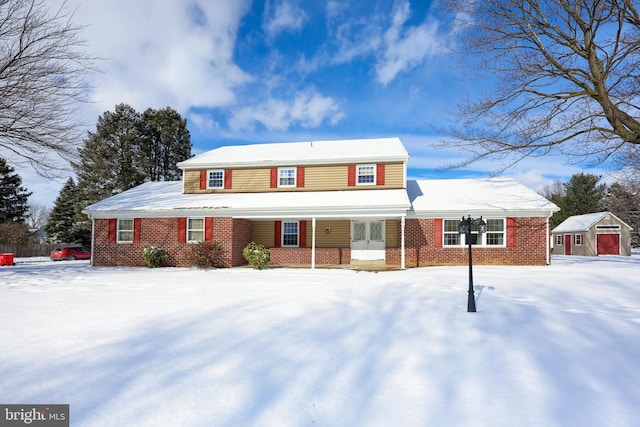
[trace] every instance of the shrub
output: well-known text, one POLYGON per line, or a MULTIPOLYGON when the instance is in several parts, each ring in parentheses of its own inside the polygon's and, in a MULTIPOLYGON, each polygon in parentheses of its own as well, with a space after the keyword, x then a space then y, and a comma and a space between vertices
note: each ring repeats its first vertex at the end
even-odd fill
POLYGON ((248 262, 251 267, 255 269, 261 269, 267 265, 270 261, 270 251, 262 245, 259 245, 254 242, 252 242, 243 249, 243 256, 248 262))
POLYGON ((224 251, 221 244, 216 242, 200 242, 192 247, 192 262, 194 266, 200 269, 204 269, 224 267, 224 251))
POLYGON ((164 249, 154 246, 146 245, 144 248, 142 257, 146 264, 150 268, 154 268, 162 266, 167 257, 167 253, 164 249))

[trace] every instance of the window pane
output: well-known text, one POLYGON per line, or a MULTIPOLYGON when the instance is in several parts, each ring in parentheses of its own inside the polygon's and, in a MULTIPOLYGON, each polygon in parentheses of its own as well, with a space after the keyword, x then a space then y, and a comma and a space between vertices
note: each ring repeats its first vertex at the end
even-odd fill
POLYGON ((486 222, 486 229, 488 232, 491 231, 503 231, 504 229, 504 221, 501 219, 488 219, 486 222))
POLYGON ((486 238, 486 244, 489 245, 503 245, 504 243, 504 235, 501 233, 487 233, 486 238))
POLYGON ((224 183, 223 176, 223 171, 210 171, 209 174, 209 179, 208 184, 209 188, 223 188, 224 183))
POLYGON ((134 221, 131 219, 127 219, 125 220, 118 220, 118 233, 117 240, 123 242, 133 242, 133 231, 134 221))
POLYGON ((446 233, 444 236, 444 245, 460 245, 460 235, 456 233, 457 234, 450 233, 446 233))
POLYGON ((200 218, 189 218, 187 226, 187 240, 190 241, 200 241, 198 242, 204 241, 204 219, 200 218))
POLYGON ((375 167, 372 165, 368 165, 366 166, 358 166, 357 173, 357 182, 361 184, 366 183, 375 183, 375 167))
POLYGON ((458 233, 458 226, 460 221, 456 220, 444 220, 444 231, 447 232, 453 232, 458 233))

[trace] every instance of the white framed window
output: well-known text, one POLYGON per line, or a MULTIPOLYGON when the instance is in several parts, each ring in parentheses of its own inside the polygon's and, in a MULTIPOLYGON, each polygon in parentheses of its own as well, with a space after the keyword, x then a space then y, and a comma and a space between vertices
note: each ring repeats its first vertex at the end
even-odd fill
POLYGON ((356 185, 376 185, 376 164, 367 164, 365 165, 356 165, 356 185))
POLYGON ((282 221, 282 247, 299 247, 299 221, 282 221))
MULTIPOLYGON (((485 219, 486 227, 485 233, 479 235, 478 230, 477 221, 472 221, 472 227, 470 236, 472 245, 476 246, 499 247, 504 247, 506 240, 506 219, 502 218, 496 218, 494 219, 485 219)), ((459 227, 460 219, 443 219, 443 246, 468 246, 466 234, 459 234, 459 227)))
POLYGON ((575 245, 577 246, 581 246, 582 244, 582 234, 576 234, 575 237, 575 245))
POLYGON ((134 239, 134 219, 118 219, 117 224, 117 243, 132 243, 134 239))
POLYGON ((204 218, 187 218, 187 241, 192 243, 196 242, 200 242, 204 241, 204 231, 205 223, 204 218))
POLYGON ((224 170, 208 170, 207 177, 207 189, 224 189, 224 170))
POLYGON ((278 169, 278 187, 296 187, 296 177, 297 167, 282 167, 278 169))
POLYGON ((559 234, 560 235, 556 235, 556 245, 562 245, 563 243, 563 236, 559 234))

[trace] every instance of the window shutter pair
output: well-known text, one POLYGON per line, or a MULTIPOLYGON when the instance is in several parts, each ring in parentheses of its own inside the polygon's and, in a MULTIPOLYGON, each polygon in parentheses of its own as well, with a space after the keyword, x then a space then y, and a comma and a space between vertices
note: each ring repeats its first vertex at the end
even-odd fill
MULTIPOLYGON (((385 164, 376 164, 376 185, 385 185, 385 164)), ((348 165, 348 186, 356 186, 356 165, 348 165)))
MULTIPOLYGON (((207 170, 201 170, 200 174, 199 187, 201 191, 207 189, 208 174, 207 170)), ((232 170, 230 169, 228 170, 224 170, 224 189, 232 189, 232 170)))
MULTIPOLYGON (((116 243, 117 239, 117 219, 108 219, 108 243, 116 243)), ((133 239, 134 243, 140 242, 141 234, 141 218, 134 218, 134 222, 133 239)))
MULTIPOLYGON (((304 187, 304 167, 296 167, 296 187, 304 187)), ((278 188, 278 168, 271 168, 270 173, 270 188, 278 188)))
MULTIPOLYGON (((279 248, 282 246, 282 220, 278 220, 274 222, 274 247, 279 248)), ((299 220, 299 226, 298 247, 306 247, 306 240, 307 220, 299 220)))

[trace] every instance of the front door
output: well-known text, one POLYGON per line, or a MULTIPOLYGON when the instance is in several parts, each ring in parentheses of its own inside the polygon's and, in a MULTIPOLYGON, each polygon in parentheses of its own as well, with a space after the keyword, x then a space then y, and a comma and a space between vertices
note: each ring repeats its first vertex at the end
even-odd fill
POLYGON ((385 260, 385 220, 376 220, 366 221, 354 220, 351 224, 351 260, 385 260))

